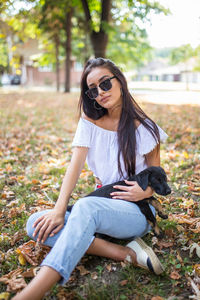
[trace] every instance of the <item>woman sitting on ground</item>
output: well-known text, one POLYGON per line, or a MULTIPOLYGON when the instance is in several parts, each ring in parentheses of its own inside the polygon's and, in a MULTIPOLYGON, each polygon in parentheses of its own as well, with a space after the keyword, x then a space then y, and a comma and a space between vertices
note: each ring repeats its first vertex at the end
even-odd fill
MULTIPOLYGON (((127 181, 128 187, 121 186, 120 191, 112 192, 112 199, 96 197, 85 197, 76 202, 71 212, 66 211, 69 200, 86 160, 94 175, 103 186, 119 180, 126 179, 132 174, 136 174, 149 166, 160 166, 160 141, 164 141, 167 136, 142 110, 134 100, 128 90, 126 79, 117 66, 111 60, 100 58, 90 60, 86 63, 81 80, 81 92, 79 104, 81 116, 73 142, 73 153, 71 161, 64 178, 59 196, 54 209, 41 211, 31 215, 27 223, 27 232, 30 237, 53 248, 41 264, 41 268, 36 276, 23 291, 16 295, 13 299, 18 300, 41 299, 48 290, 56 283, 65 284, 69 278, 71 273, 85 253, 106 257, 119 261, 126 261, 158 274, 162 273, 163 269, 159 260, 151 248, 147 246, 141 238, 151 230, 145 217, 134 202, 150 197, 154 192, 150 186, 144 192, 136 182, 127 181), (126 247, 94 236, 96 232, 120 239, 134 239, 126 247)), ((152 211, 155 215, 155 209, 151 206, 152 211)))

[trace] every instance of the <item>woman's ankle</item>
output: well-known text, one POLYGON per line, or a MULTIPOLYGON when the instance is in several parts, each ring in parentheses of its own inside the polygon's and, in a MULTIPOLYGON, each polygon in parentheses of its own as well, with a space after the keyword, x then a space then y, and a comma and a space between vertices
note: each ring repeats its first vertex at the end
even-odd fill
POLYGON ((125 247, 126 254, 125 261, 127 261, 134 264, 135 265, 137 265, 137 261, 136 254, 133 250, 128 247, 125 247))

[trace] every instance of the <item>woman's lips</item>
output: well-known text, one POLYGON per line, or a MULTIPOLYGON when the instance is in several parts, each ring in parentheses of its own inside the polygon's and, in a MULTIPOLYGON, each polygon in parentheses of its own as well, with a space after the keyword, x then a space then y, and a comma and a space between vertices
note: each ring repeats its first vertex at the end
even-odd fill
POLYGON ((103 102, 106 102, 109 97, 109 96, 103 98, 102 97, 101 102, 105 103, 103 102))

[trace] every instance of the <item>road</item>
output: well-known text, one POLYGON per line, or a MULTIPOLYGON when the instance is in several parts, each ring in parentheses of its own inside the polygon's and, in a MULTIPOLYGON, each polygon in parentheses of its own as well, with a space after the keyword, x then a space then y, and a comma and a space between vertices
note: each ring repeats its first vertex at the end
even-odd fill
POLYGON ((133 96, 137 99, 141 101, 154 103, 161 104, 184 105, 184 104, 199 105, 200 107, 200 92, 184 91, 168 91, 148 90, 139 90, 135 89, 137 90, 131 90, 133 96))
MULTIPOLYGON (((200 107, 200 86, 196 86, 194 91, 188 91, 184 90, 184 87, 178 84, 166 83, 165 84, 157 82, 156 84, 152 82, 148 82, 148 84, 144 82, 129 82, 129 88, 132 95, 137 99, 141 101, 155 103, 163 104, 184 105, 184 104, 199 105, 200 107), (143 87, 143 89, 140 88, 143 87), (196 89, 199 88, 199 90, 196 89)), ((55 87, 50 87, 46 86, 40 87, 32 87, 10 86, 4 86, 0 88, 0 93, 4 94, 11 93, 15 91, 20 93, 33 91, 36 92, 51 92, 49 91, 55 92, 55 87)), ((71 88, 72 92, 79 93, 79 88, 71 88)), ((63 93, 63 90, 60 91, 63 93)))

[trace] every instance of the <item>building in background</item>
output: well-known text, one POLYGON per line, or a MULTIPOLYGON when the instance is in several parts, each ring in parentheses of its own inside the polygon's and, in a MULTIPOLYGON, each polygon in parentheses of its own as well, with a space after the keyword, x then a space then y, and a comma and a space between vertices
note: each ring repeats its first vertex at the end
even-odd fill
POLYGON ((146 66, 138 70, 137 74, 135 79, 139 81, 160 81, 177 82, 196 83, 200 84, 200 72, 199 72, 194 71, 195 66, 196 62, 195 58, 191 58, 185 63, 180 63, 176 65, 170 65, 163 60, 156 60, 151 62, 146 66))
MULTIPOLYGON (((39 48, 38 41, 35 39, 29 39, 28 41, 18 46, 14 54, 20 56, 20 62, 21 84, 27 86, 46 86, 44 85, 52 86, 56 86, 56 72, 53 68, 53 65, 50 65, 42 67, 36 67, 35 61, 37 61, 37 57, 44 53, 44 50, 39 48)), ((71 86, 75 87, 79 85, 82 72, 82 65, 73 58, 71 60, 71 86)), ((65 67, 64 63, 60 65, 60 86, 64 85, 65 79, 65 67)))

